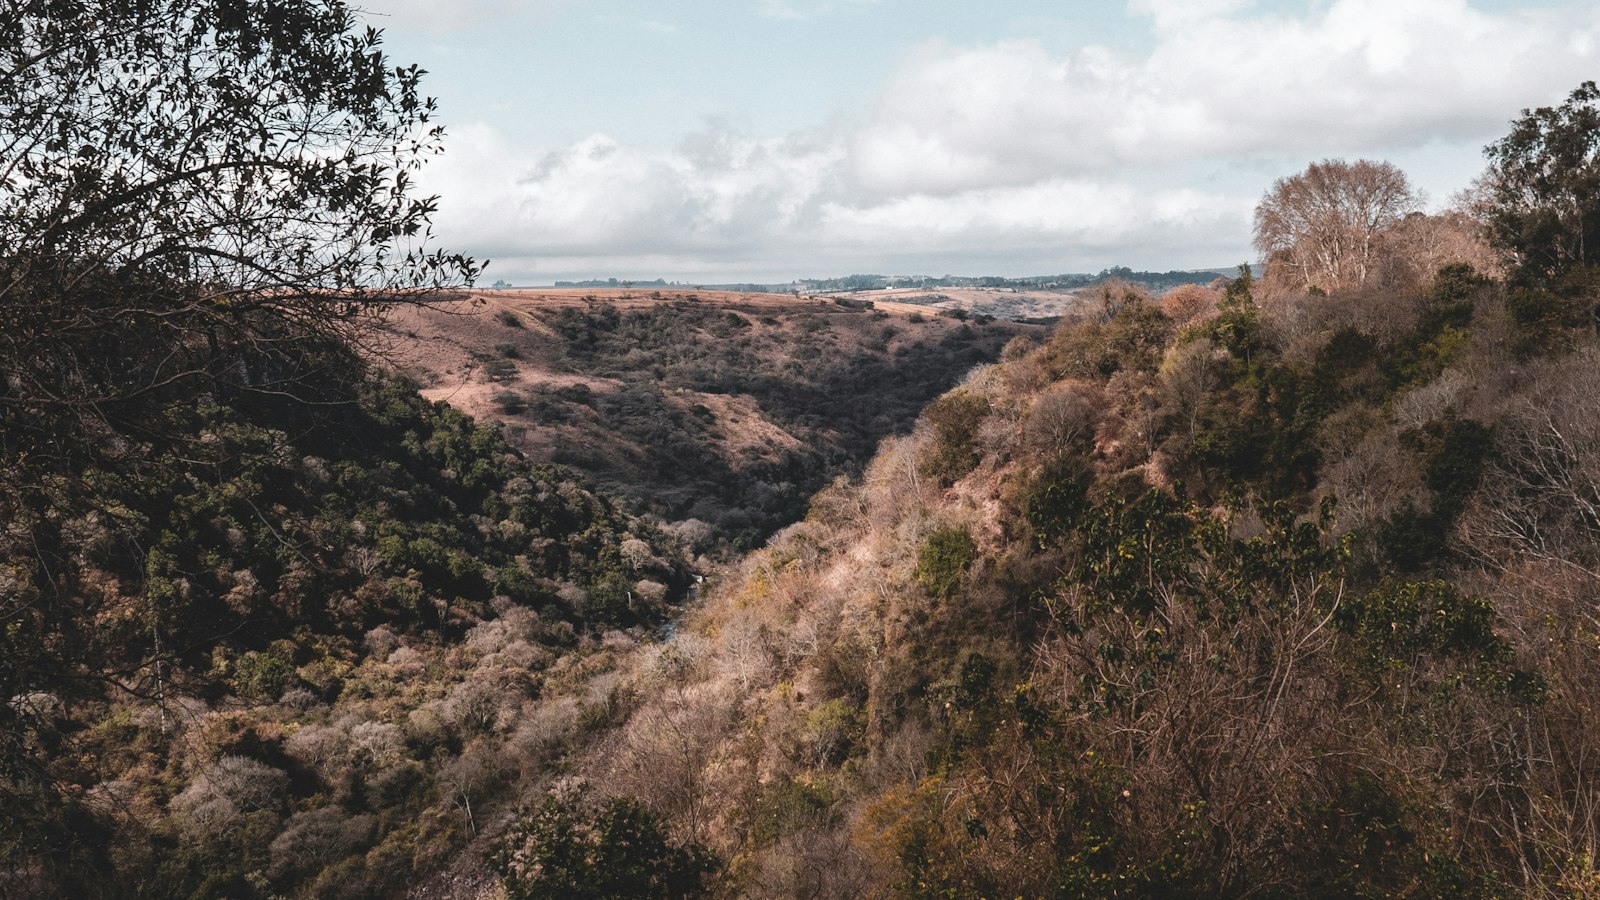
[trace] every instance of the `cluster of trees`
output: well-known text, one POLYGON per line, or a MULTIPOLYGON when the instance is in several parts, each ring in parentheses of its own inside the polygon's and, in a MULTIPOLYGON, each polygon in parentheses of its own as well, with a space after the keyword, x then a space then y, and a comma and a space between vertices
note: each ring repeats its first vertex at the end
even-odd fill
MULTIPOLYGON (((1431 217, 1418 212, 1422 199, 1401 170, 1387 162, 1333 159, 1312 163, 1304 172, 1277 180, 1255 211, 1255 245, 1268 261, 1268 273, 1281 273, 1300 290, 1343 291, 1366 286, 1399 264, 1402 285, 1451 262, 1465 262, 1487 272, 1504 265, 1512 281, 1523 286, 1557 287, 1573 278, 1585 280, 1598 259, 1593 243, 1600 230, 1600 205, 1595 199, 1600 183, 1600 87, 1585 81, 1559 106, 1525 110, 1507 135, 1485 148, 1490 166, 1471 189, 1463 193, 1462 208, 1431 217), (1498 252, 1494 258, 1472 245, 1481 240, 1498 252)), ((1587 282, 1567 285, 1569 292, 1587 290, 1587 282)))
POLYGON ((25 0, 0 8, 0 521, 0 892, 8 896, 353 896, 403 892, 470 840, 491 794, 575 723, 522 723, 540 669, 608 630, 656 627, 690 580, 674 543, 565 471, 520 459, 493 430, 421 399, 413 385, 368 370, 354 346, 383 308, 473 280, 479 264, 426 246, 433 199, 414 194, 410 177, 441 139, 416 69, 390 66, 376 34, 338 0, 76 2, 25 0))
POLYGON ((33 510, 6 539, 4 560, 18 614, 5 637, 8 687, 5 814, 0 837, 9 869, 0 879, 10 893, 93 895, 120 881, 144 896, 184 896, 201 887, 239 897, 259 888, 286 891, 323 879, 325 892, 365 894, 402 886, 468 839, 520 758, 504 748, 539 691, 539 671, 610 630, 657 628, 690 582, 677 543, 558 467, 534 465, 516 456, 494 429, 422 400, 409 383, 366 376, 353 355, 320 361, 350 383, 324 385, 324 396, 350 396, 329 408, 287 400, 195 400, 192 446, 143 454, 135 471, 87 464, 72 498, 33 510), (403 829, 417 816, 437 820, 431 834, 403 829), (34 565, 49 560, 46 594, 34 565), (298 840, 316 852, 302 860, 298 840))

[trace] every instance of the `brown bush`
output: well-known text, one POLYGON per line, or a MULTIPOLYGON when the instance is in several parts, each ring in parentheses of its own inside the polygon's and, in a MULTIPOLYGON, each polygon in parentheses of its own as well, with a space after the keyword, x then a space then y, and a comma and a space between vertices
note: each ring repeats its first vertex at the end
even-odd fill
POLYGON ((1180 327, 1208 318, 1215 313, 1220 297, 1218 292, 1199 285, 1187 284, 1178 287, 1164 294, 1160 299, 1162 309, 1173 322, 1180 327))

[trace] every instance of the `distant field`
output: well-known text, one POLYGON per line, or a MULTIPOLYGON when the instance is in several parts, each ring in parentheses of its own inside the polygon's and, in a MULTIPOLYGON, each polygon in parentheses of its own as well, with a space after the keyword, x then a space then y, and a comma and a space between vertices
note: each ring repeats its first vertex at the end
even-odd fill
POLYGON ((1083 302, 1079 294, 1082 289, 1048 289, 1033 290, 1005 288, 889 288, 869 291, 826 293, 817 296, 829 298, 838 297, 873 301, 878 307, 898 311, 956 309, 975 315, 991 315, 1001 319, 1033 319, 1059 317, 1075 312, 1083 302))

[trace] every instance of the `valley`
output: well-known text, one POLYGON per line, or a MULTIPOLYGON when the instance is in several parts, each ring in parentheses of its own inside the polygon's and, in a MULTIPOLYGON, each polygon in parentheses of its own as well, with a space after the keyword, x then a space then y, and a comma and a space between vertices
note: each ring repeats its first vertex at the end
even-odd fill
POLYGON ((838 475, 858 474, 881 438, 908 430, 923 404, 958 381, 972 366, 995 360, 1008 340, 1044 329, 1004 321, 968 321, 906 304, 875 304, 764 294, 661 290, 554 289, 480 292, 446 303, 402 309, 390 320, 374 355, 417 380, 423 395, 504 427, 509 441, 533 458, 567 465, 668 522, 694 521, 714 531, 715 539, 745 548, 803 514, 808 497, 838 475))
MULTIPOLYGON (((1593 53, 1554 8, 1519 17, 1459 4, 1315 4, 1312 12, 1135 4, 1084 32, 1136 35, 1117 49, 1026 36, 1096 24, 1072 11, 1010 24, 974 7, 765 3, 709 67, 682 64, 697 30, 677 5, 644 22, 584 3, 374 12, 446 62, 518 66, 514 90, 548 99, 526 49, 570 41, 561 76, 610 51, 605 70, 539 113, 494 92, 447 134, 417 65, 388 59, 384 33, 339 0, 18 0, 0 8, 0 894, 43 900, 617 900, 621 898, 1345 898, 1586 900, 1600 890, 1600 254, 1600 85, 1584 80, 1559 105, 1524 108, 1447 205, 1429 199, 1435 166, 1593 53), (1426 182, 1379 158, 1320 158, 1272 181, 1264 172, 1329 135, 1296 118, 1304 109, 1341 125, 1339 146, 1431 160, 1426 182), (830 18, 871 43, 880 91, 822 78, 830 18), (755 76, 774 72, 839 104, 826 127, 755 76), (1504 58, 1502 67, 1435 65, 1416 35, 1504 58), (553 289, 482 288, 490 248, 505 279, 575 280, 553 289), (660 132, 727 105, 736 113, 674 143, 660 132), (1133 271, 1112 259, 1193 267, 1239 253, 1236 268, 1133 271), (796 113, 785 137, 735 94, 796 113), (954 270, 1003 274, 797 277, 800 273, 954 270), (1307 66, 1305 73, 1261 53, 1273 33, 1307 66), (509 137, 512 117, 579 139, 509 137), (1276 103, 1260 71, 1282 72, 1294 103, 1276 103), (971 16, 1018 36, 984 44, 971 16)), ((858 53, 825 73, 851 80, 872 69, 858 53)))

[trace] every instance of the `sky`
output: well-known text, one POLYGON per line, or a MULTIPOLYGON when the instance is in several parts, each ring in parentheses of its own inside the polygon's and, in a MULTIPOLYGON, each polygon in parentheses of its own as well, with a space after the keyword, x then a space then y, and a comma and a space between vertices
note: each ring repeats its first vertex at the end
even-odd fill
POLYGON ((1436 211, 1482 172, 1484 150, 1524 108, 1557 104, 1582 81, 1600 78, 1600 0, 1129 0, 1125 3, 1023 0, 362 0, 367 22, 381 29, 394 64, 421 64, 447 130, 444 152, 418 176, 422 189, 441 196, 434 227, 441 247, 492 260, 483 281, 531 285, 594 277, 693 283, 774 282, 857 273, 1015 276, 1099 271, 1117 265, 1158 271, 1229 266, 1252 260, 1251 212, 1273 182, 1326 158, 1389 160, 1402 168, 1436 211))

